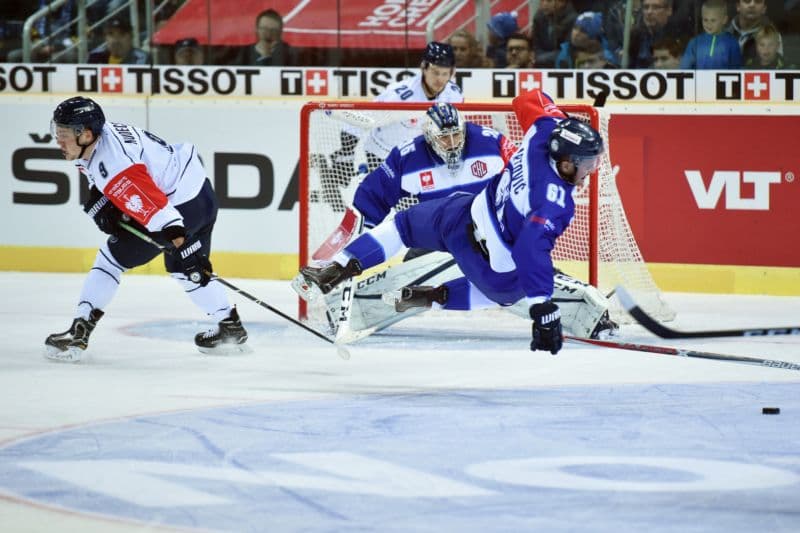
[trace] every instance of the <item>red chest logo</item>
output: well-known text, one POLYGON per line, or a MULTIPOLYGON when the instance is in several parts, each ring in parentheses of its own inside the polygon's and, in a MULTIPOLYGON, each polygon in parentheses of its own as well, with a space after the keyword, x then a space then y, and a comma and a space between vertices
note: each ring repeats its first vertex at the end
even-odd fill
POLYGON ((483 178, 487 174, 488 170, 487 165, 483 161, 479 160, 472 163, 471 168, 472 173, 475 177, 479 178, 483 178))
POLYGON ((419 177, 420 181, 420 185, 422 190, 430 190, 435 188, 434 178, 431 171, 425 171, 420 173, 419 177))

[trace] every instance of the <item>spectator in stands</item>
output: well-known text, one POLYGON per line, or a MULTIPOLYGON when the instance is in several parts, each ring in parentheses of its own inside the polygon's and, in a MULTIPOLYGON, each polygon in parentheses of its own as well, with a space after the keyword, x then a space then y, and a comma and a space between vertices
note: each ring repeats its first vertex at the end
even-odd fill
POLYGON ((539 8, 534 16, 532 34, 533 48, 537 66, 544 68, 552 68, 559 51, 560 44, 568 40, 575 20, 577 16, 571 0, 541 0, 539 8))
POLYGON ((288 65, 294 65, 298 63, 296 50, 286 42, 282 40, 283 20, 280 14, 273 9, 268 9, 258 14, 256 18, 256 43, 243 48, 240 52, 236 62, 243 65, 275 66, 288 65))
POLYGON ((529 39, 523 34, 518 32, 510 35, 507 41, 506 52, 506 68, 532 68, 535 63, 535 58, 529 39))
POLYGON ((615 56, 608 48, 603 31, 602 22, 602 14, 599 12, 586 12, 580 14, 575 20, 569 39, 561 44, 560 50, 555 63, 555 68, 575 68, 575 54, 577 50, 585 50, 592 41, 599 43, 604 52, 604 56, 607 62, 611 64, 615 64, 615 56))
POLYGON ((727 9, 727 4, 725 0, 705 0, 702 5, 701 13, 704 32, 690 40, 683 54, 680 65, 680 69, 735 69, 742 67, 742 60, 738 42, 731 34, 725 31, 725 27, 728 22, 727 9))
POLYGON ((652 63, 652 44, 662 38, 668 36, 678 37, 683 36, 671 19, 672 13, 672 0, 642 0, 642 10, 641 15, 631 33, 630 68, 649 68, 652 63))
POLYGON ((489 39, 489 44, 486 51, 486 55, 493 64, 495 68, 504 68, 506 65, 506 43, 509 36, 519 30, 516 12, 502 12, 492 17, 490 21, 487 23, 489 39))
POLYGON ((744 67, 754 69, 782 69, 789 68, 794 69, 794 65, 787 65, 782 54, 780 52, 782 40, 781 35, 777 29, 773 24, 766 24, 759 29, 754 38, 756 45, 756 58, 746 63, 744 67))
POLYGON ((472 33, 465 29, 460 29, 453 33, 448 40, 453 50, 455 57, 455 64, 457 68, 489 68, 493 66, 491 62, 483 53, 481 49, 480 44, 472 33))
POLYGON ((90 52, 87 63, 130 64, 150 64, 150 55, 133 46, 132 33, 132 27, 126 19, 120 17, 116 17, 109 20, 104 27, 104 43, 90 52))
POLYGON ((680 38, 670 37, 665 37, 653 43, 652 60, 651 68, 664 70, 675 69, 679 69, 682 55, 685 48, 685 40, 680 38))
MULTIPOLYGON (((622 52, 624 37, 625 20, 627 0, 610 0, 603 12, 603 24, 609 49, 614 53, 617 59, 617 63, 621 65, 622 52)), ((641 0, 631 0, 632 4, 632 9, 631 14, 634 21, 639 20, 641 13, 641 0)))
MULTIPOLYGON (((738 40, 744 65, 755 63, 757 54, 756 49, 755 36, 758 31, 764 26, 772 23, 767 16, 767 9, 766 0, 738 0, 736 4, 736 14, 727 30, 738 40)), ((779 46, 778 53, 783 54, 782 44, 782 40, 779 40, 779 46)))
POLYGON ((606 53, 599 41, 591 40, 587 42, 585 49, 575 51, 575 68, 580 69, 609 69, 616 68, 614 64, 610 63, 606 57, 606 53))
POLYGON ((193 38, 186 38, 176 42, 174 49, 174 65, 204 65, 204 52, 197 39, 193 38))

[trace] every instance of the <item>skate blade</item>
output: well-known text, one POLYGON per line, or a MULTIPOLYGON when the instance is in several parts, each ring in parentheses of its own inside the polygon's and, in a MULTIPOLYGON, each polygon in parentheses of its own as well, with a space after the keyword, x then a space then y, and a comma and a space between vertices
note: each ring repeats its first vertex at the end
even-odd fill
POLYGON ((223 356, 252 353, 253 351, 249 345, 245 344, 237 344, 230 343, 226 344, 221 344, 213 348, 203 347, 196 347, 200 352, 207 355, 219 356, 223 356))
POLYGON ((62 350, 54 346, 46 345, 45 356, 48 360, 67 363, 78 363, 82 361, 84 353, 84 350, 77 347, 67 347, 66 349, 62 350))
POLYGON ((296 293, 306 302, 312 302, 316 301, 323 296, 322 291, 314 285, 307 282, 305 278, 301 273, 291 280, 291 286, 296 293))

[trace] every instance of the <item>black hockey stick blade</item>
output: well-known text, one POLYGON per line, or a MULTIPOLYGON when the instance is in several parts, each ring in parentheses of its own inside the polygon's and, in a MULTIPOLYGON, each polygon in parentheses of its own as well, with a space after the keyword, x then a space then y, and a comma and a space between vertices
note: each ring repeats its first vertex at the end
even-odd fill
MULTIPOLYGON (((307 325, 245 291, 213 273, 209 273, 213 279, 258 305, 272 312, 323 340, 336 346, 339 357, 346 360, 350 359, 350 354, 348 350, 323 333, 307 325)), ((124 229, 134 235, 160 249, 165 253, 171 253, 171 250, 153 239, 148 235, 129 225, 124 222, 118 224, 124 229)))
POLYGON ((800 371, 800 363, 796 363, 771 359, 732 355, 676 348, 633 343, 581 338, 565 335, 564 339, 571 342, 587 344, 604 347, 649 353, 653 354, 705 359, 722 361, 766 367, 800 371))
POLYGON ((700 338, 750 336, 799 335, 800 335, 800 326, 795 326, 768 328, 754 328, 719 330, 689 331, 681 331, 670 328, 661 323, 638 306, 628 291, 623 286, 617 286, 616 294, 624 309, 640 324, 652 333, 662 338, 671 339, 700 338))

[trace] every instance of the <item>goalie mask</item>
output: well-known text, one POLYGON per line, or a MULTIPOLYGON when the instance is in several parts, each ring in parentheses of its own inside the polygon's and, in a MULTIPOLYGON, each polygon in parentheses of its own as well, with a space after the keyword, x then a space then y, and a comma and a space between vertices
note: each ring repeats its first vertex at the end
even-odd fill
POLYGON ((465 141, 465 125, 457 109, 449 103, 436 103, 427 112, 427 120, 424 127, 425 140, 434 152, 446 163, 449 170, 454 171, 461 167, 462 161, 461 157, 463 152, 465 141))
POLYGON ((570 180, 573 184, 578 184, 587 176, 598 168, 604 148, 602 138, 595 129, 579 120, 572 118, 568 118, 561 121, 551 133, 548 145, 551 156, 557 162, 566 159, 572 162, 576 168, 575 176, 570 180))

